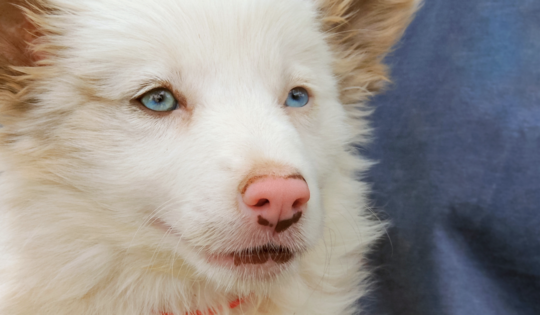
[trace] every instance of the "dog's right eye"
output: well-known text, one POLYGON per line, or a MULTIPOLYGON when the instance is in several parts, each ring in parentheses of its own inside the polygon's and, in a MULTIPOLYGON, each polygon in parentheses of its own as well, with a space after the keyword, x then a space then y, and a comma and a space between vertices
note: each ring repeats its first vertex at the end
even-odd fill
POLYGON ((285 105, 289 107, 302 107, 308 104, 309 100, 309 94, 305 88, 301 87, 295 87, 289 92, 285 105))
POLYGON ((165 112, 174 110, 178 108, 178 102, 171 92, 168 90, 163 88, 159 88, 150 91, 146 93, 141 97, 140 101, 144 106, 153 111, 161 112, 165 112))

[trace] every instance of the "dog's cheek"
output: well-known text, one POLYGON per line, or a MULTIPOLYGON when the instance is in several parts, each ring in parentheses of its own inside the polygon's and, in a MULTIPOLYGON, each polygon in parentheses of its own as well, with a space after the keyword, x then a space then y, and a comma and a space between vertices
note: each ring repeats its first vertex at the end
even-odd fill
POLYGON ((62 176, 70 182, 75 182, 101 202, 109 205, 125 207, 114 203, 137 204, 147 207, 149 202, 142 201, 164 200, 174 183, 175 168, 182 163, 181 156, 176 151, 181 149, 176 135, 182 132, 171 128, 176 122, 165 119, 160 120, 133 113, 131 109, 125 109, 131 104, 123 103, 112 104, 88 103, 81 106, 69 119, 56 128, 56 146, 65 149, 67 161, 58 166, 62 176))
POLYGON ((296 115, 291 118, 301 139, 303 155, 308 162, 312 165, 313 171, 316 175, 317 181, 319 187, 324 187, 326 180, 332 172, 336 172, 336 167, 339 165, 338 160, 343 149, 349 144, 353 134, 346 121, 346 115, 342 105, 339 103, 336 90, 331 88, 320 91, 319 96, 315 101, 314 108, 307 114, 302 116, 296 115))

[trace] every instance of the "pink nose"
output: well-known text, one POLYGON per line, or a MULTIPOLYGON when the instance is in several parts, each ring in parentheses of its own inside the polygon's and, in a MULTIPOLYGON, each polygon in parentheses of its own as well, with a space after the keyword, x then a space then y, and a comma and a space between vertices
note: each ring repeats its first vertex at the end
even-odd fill
POLYGON ((301 176, 285 178, 264 177, 257 180, 248 185, 243 194, 242 199, 248 210, 248 215, 253 217, 259 225, 266 226, 273 229, 278 233, 284 231, 299 221, 306 207, 305 206, 310 197, 310 192, 307 184, 301 176))

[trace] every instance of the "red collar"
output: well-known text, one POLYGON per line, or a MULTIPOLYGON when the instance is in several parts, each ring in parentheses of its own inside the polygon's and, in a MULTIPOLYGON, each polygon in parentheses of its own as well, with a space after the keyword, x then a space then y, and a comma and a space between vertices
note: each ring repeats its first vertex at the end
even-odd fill
MULTIPOLYGON (((201 311, 197 310, 197 311, 190 312, 184 315, 216 315, 214 311, 210 310, 205 313, 207 314, 203 314, 201 311)), ((239 299, 233 301, 229 303, 230 310, 231 309, 233 309, 237 307, 243 303, 245 301, 244 300, 239 298, 239 299)), ((165 312, 161 312, 160 315, 174 315, 176 314, 165 312)))

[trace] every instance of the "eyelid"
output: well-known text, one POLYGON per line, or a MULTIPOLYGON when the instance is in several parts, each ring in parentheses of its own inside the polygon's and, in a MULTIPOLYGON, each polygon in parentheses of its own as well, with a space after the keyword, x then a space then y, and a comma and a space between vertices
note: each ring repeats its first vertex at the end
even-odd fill
POLYGON ((164 84, 161 82, 156 82, 149 85, 144 86, 142 89, 137 92, 133 98, 134 99, 138 99, 144 96, 144 94, 145 94, 155 89, 160 88, 168 89, 167 86, 169 85, 164 84))

